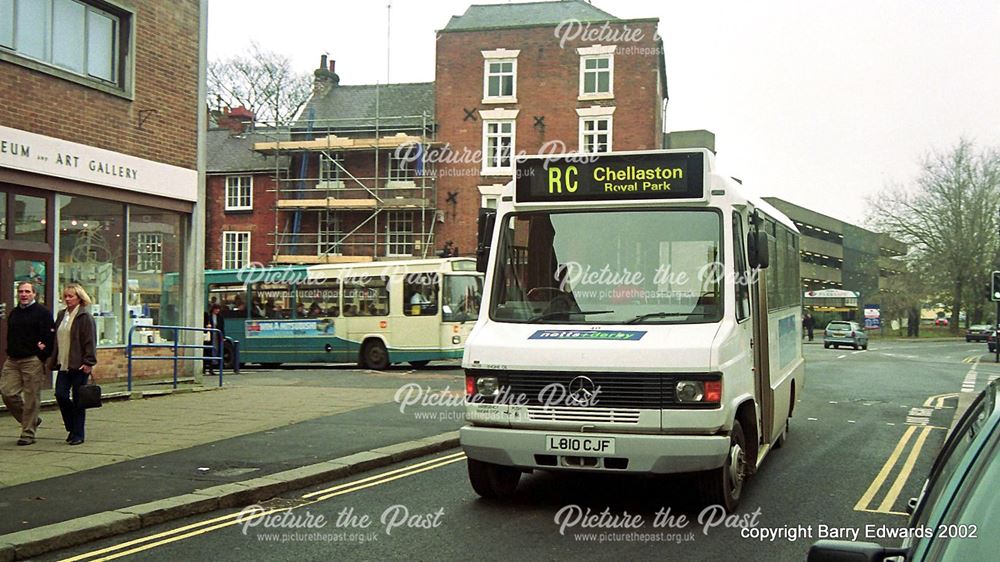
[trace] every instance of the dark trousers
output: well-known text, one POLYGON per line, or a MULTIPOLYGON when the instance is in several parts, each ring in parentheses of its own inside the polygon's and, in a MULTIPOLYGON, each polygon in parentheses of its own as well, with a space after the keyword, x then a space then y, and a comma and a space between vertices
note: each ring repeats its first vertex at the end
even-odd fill
POLYGON ((78 368, 67 371, 59 371, 55 387, 55 396, 60 409, 66 430, 73 436, 81 440, 85 438, 84 431, 86 410, 77 406, 79 399, 79 388, 86 383, 89 376, 78 368))

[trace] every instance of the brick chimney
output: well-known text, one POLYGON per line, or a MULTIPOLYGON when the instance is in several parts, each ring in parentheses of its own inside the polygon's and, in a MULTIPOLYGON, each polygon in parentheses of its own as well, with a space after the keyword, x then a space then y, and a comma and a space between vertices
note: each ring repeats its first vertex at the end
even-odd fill
POLYGON ((328 64, 328 58, 325 53, 321 58, 320 66, 314 72, 313 93, 314 97, 324 97, 335 87, 339 84, 340 78, 335 72, 335 61, 330 60, 328 64))
POLYGON ((220 127, 227 128, 235 135, 242 134, 254 121, 254 113, 244 107, 240 106, 232 109, 224 107, 220 115, 217 115, 216 120, 220 127))

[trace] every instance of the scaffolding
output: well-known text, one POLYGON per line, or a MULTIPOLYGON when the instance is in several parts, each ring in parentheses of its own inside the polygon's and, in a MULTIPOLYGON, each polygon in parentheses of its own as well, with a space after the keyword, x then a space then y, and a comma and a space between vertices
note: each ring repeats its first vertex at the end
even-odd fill
POLYGON ((268 243, 273 249, 272 264, 345 263, 434 256, 434 227, 438 221, 435 173, 424 157, 435 144, 433 120, 427 113, 421 115, 318 120, 307 119, 290 126, 269 128, 274 140, 254 143, 254 151, 274 157, 274 228, 268 243))

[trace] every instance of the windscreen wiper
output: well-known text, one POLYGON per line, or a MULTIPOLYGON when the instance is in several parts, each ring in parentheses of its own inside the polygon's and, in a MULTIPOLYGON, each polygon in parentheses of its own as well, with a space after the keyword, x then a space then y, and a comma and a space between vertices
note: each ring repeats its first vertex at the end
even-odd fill
POLYGON ((566 315, 582 315, 605 314, 613 313, 613 310, 601 310, 599 311, 552 311, 541 314, 532 318, 527 321, 529 323, 536 323, 549 318, 566 315))
POLYGON ((623 323, 626 324, 636 324, 648 319, 655 318, 681 317, 692 316, 708 316, 708 313, 698 312, 656 312, 654 313, 650 313, 637 316, 623 323))

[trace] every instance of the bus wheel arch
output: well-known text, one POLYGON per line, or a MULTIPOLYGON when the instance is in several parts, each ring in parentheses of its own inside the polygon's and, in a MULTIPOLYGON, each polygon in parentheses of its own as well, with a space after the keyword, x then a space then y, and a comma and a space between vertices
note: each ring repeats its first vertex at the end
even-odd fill
POLYGON ((747 460, 745 477, 748 477, 756 472, 757 462, 760 446, 760 426, 758 420, 756 408, 752 400, 745 400, 738 408, 736 413, 734 422, 739 422, 745 439, 745 444, 744 448, 747 460))
POLYGON ((369 337, 363 341, 360 350, 359 362, 364 367, 373 370, 381 370, 386 368, 390 365, 389 354, 384 342, 380 339, 375 337, 369 337))
POLYGON ((738 415, 733 424, 730 433, 730 446, 723 465, 717 468, 705 471, 698 475, 698 484, 702 495, 707 505, 717 505, 722 507, 726 513, 731 514, 735 512, 739 505, 745 482, 749 472, 748 466, 755 463, 749 463, 746 449, 748 442, 738 415))

